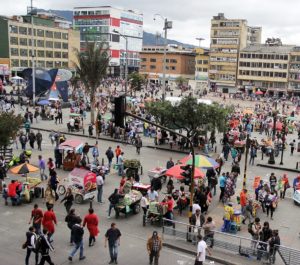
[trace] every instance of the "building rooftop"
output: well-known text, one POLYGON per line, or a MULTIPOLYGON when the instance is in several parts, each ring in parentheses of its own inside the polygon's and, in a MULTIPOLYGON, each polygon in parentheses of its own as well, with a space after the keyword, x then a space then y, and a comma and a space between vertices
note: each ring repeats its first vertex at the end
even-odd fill
POLYGON ((245 52, 262 53, 288 53, 292 51, 295 47, 295 45, 282 45, 276 46, 264 44, 253 44, 255 45, 250 45, 241 50, 241 52, 245 52))

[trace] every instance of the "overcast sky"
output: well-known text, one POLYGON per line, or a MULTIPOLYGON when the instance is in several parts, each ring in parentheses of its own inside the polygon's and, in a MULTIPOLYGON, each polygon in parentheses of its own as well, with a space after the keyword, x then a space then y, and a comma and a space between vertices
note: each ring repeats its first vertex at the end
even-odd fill
MULTIPOLYGON (((144 14, 144 30, 150 32, 154 33, 162 31, 162 21, 153 21, 153 15, 159 13, 173 22, 173 28, 169 33, 169 38, 196 45, 198 44, 197 37, 206 38, 202 45, 209 47, 209 39, 210 21, 213 16, 220 12, 225 13, 226 18, 242 18, 248 20, 248 25, 255 26, 261 26, 263 30, 262 40, 264 41, 267 37, 277 37, 281 38, 284 44, 300 44, 300 17, 299 13, 300 7, 300 0, 211 0, 207 1, 201 0, 110 0, 33 0, 34 6, 39 8, 48 9, 54 9, 71 10, 76 6, 92 6, 109 5, 117 7, 123 7, 127 9, 136 9, 140 11, 144 14)), ((30 0, 8 0, 10 1, 1 0, 1 4, 0 15, 25 14, 27 5, 30 5, 30 0)))

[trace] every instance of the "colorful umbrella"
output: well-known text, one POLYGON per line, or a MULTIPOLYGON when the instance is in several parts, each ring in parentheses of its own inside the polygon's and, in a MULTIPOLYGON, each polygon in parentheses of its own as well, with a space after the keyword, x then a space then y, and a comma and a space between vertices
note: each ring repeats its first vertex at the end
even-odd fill
MULTIPOLYGON (((207 156, 201 155, 195 155, 195 167, 204 168, 204 169, 213 168, 218 168, 219 166, 219 164, 212 158, 207 156)), ((192 156, 190 155, 180 160, 181 163, 189 165, 192 165, 192 156)))
POLYGON ((257 95, 261 95, 265 94, 261 91, 259 90, 254 93, 257 95))
POLYGON ((252 109, 248 108, 247 108, 243 110, 243 113, 246 114, 253 114, 254 112, 252 109))
MULTIPOLYGON (((165 174, 166 176, 173 177, 177 179, 184 179, 184 177, 180 174, 184 172, 183 168, 182 170, 181 167, 183 165, 176 165, 166 171, 165 174)), ((194 174, 194 178, 203 178, 205 175, 200 169, 196 168, 195 169, 194 174)))
MULTIPOLYGON (((276 122, 276 127, 275 125, 276 130, 281 131, 283 127, 283 123, 281 122, 276 122)), ((274 127, 274 122, 271 122, 270 124, 273 129, 274 127)))
POLYGON ((26 174, 31 172, 35 172, 39 170, 40 169, 36 167, 26 162, 26 163, 21 164, 15 167, 9 170, 14 174, 26 174))

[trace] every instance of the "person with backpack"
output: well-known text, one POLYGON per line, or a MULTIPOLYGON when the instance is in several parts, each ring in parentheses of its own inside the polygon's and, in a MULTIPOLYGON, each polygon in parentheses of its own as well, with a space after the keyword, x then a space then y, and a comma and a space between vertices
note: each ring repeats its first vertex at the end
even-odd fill
POLYGON ((82 226, 81 225, 81 219, 78 215, 75 219, 75 223, 72 227, 72 228, 71 232, 73 241, 75 245, 68 258, 69 262, 70 260, 71 262, 78 249, 80 249, 80 255, 79 260, 83 260, 86 258, 83 253, 84 249, 83 244, 83 240, 84 230, 82 226))
POLYGON ((48 264, 53 265, 55 265, 54 264, 51 259, 50 255, 50 251, 54 251, 54 249, 50 242, 50 236, 48 231, 46 230, 48 229, 43 229, 43 233, 37 238, 36 245, 36 251, 41 253, 41 259, 39 265, 44 265, 47 260, 47 262, 48 264))
POLYGON ((76 223, 76 220, 78 216, 76 215, 74 207, 73 209, 71 209, 65 218, 65 223, 66 221, 67 225, 71 232, 70 235, 70 245, 73 245, 72 230, 73 225, 77 224, 76 223))
POLYGON ((253 204, 252 200, 248 200, 248 201, 245 207, 244 214, 243 213, 244 217, 244 218, 242 222, 244 225, 246 221, 248 218, 249 220, 249 224, 252 223, 253 217, 253 204))
POLYGON ((108 160, 108 166, 109 170, 110 170, 112 162, 114 155, 114 154, 111 147, 109 147, 106 152, 107 153, 105 153, 108 160))
POLYGON ((19 138, 19 140, 21 144, 22 150, 24 150, 25 152, 26 148, 26 144, 28 140, 26 135, 22 132, 19 138))
POLYGON ((38 253, 36 250, 36 246, 37 236, 35 232, 37 231, 35 229, 32 225, 30 228, 29 226, 29 231, 26 232, 26 241, 24 244, 25 247, 26 245, 27 251, 25 259, 25 265, 29 265, 29 260, 32 252, 36 253, 35 254, 35 264, 38 264, 38 253))
POLYGON ((249 223, 248 227, 248 231, 251 235, 252 236, 251 247, 254 249, 256 249, 257 241, 259 240, 259 236, 262 228, 260 222, 260 218, 256 217, 253 223, 249 223))

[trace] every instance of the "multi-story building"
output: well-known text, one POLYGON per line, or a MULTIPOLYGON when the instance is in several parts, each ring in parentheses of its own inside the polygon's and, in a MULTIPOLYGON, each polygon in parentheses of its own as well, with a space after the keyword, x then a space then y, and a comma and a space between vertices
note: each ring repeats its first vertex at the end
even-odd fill
MULTIPOLYGON (((166 83, 170 84, 175 81, 178 76, 183 77, 189 79, 194 79, 195 69, 195 54, 193 50, 185 49, 181 47, 177 47, 176 45, 168 45, 167 49, 166 58, 166 83)), ((161 83, 163 75, 163 64, 164 46, 144 46, 140 55, 141 59, 140 72, 142 74, 146 74, 150 82, 157 83, 161 83)))
POLYGON ((295 95, 299 95, 300 93, 300 47, 298 46, 297 46, 293 48, 290 54, 289 74, 289 83, 288 92, 293 94, 295 95))
POLYGON ((134 71, 138 70, 139 64, 139 53, 142 49, 143 33, 143 15, 139 12, 131 10, 124 10, 107 6, 102 6, 98 7, 74 7, 74 28, 80 30, 80 37, 81 49, 85 48, 86 41, 91 42, 106 42, 109 50, 111 58, 110 63, 111 69, 115 75, 119 75, 125 65, 126 51, 126 38, 128 45, 127 49, 128 51, 128 67, 129 71, 134 71))
MULTIPOLYGON (((57 27, 53 18, 49 18, 41 15, 33 17, 34 46, 35 62, 37 67, 48 68, 74 68, 73 64, 76 60, 74 49, 79 49, 79 33, 71 29, 57 27)), ((12 18, 0 17, 0 62, 6 62, 12 73, 13 72, 20 72, 24 69, 32 66, 32 38, 31 33, 32 27, 31 20, 31 16, 15 16, 12 18)))
POLYGON ((257 27, 249 27, 247 24, 247 20, 241 19, 229 19, 225 18, 224 14, 220 13, 211 20, 211 35, 209 71, 209 76, 212 89, 213 88, 218 89, 224 92, 236 92, 238 56, 240 50, 252 43, 260 43, 261 37, 261 28, 257 27))
POLYGON ((195 48, 195 55, 196 53, 195 60, 195 80, 203 80, 207 81, 208 80, 209 62, 209 49, 198 47, 200 48, 195 48))
POLYGON ((290 53, 295 48, 291 45, 282 45, 281 42, 273 43, 266 42, 266 44, 254 45, 250 45, 240 51, 238 71, 238 84, 240 88, 244 89, 248 92, 254 91, 257 89, 268 92, 270 94, 282 94, 287 92, 288 86, 290 53))

